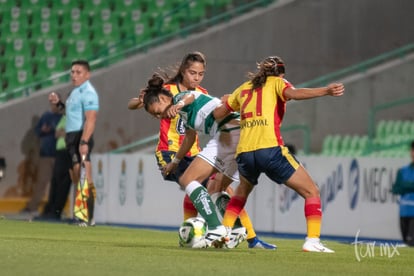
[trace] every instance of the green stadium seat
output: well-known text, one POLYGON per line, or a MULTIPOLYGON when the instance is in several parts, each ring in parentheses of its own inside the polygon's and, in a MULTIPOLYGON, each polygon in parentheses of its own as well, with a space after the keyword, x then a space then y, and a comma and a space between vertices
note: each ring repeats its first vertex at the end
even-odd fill
POLYGON ((368 152, 369 148, 369 139, 367 135, 363 135, 365 136, 361 136, 358 142, 358 149, 357 154, 359 155, 363 155, 368 152))
POLYGON ((414 136, 414 121, 411 121, 410 131, 412 139, 414 136))
POLYGON ((351 137, 350 135, 346 135, 341 138, 338 149, 338 155, 341 156, 348 156, 350 155, 349 151, 350 149, 351 137))
POLYGON ((56 26, 60 24, 60 19, 59 14, 52 9, 48 7, 39 7, 32 12, 30 16, 30 20, 29 21, 31 26, 39 25, 42 22, 47 21, 56 26))
POLYGON ((106 9, 110 9, 112 12, 114 9, 114 5, 112 1, 102 0, 84 0, 80 1, 80 8, 86 13, 90 15, 88 16, 93 16, 97 14, 101 10, 106 9))
POLYGON ((143 29, 146 28, 150 30, 151 23, 151 19, 149 15, 145 13, 142 13, 140 9, 136 9, 128 11, 122 16, 118 14, 118 17, 120 21, 120 25, 121 37, 124 38, 133 35, 135 32, 135 26, 142 26, 143 29))
POLYGON ((324 139, 322 147, 322 155, 331 156, 336 156, 339 154, 340 150, 341 136, 339 135, 327 135, 324 139))
POLYGON ((390 121, 392 122, 391 125, 391 133, 392 135, 396 135, 400 136, 401 135, 402 127, 402 120, 396 120, 394 121, 390 121))
POLYGON ((109 8, 105 8, 95 12, 90 18, 91 18, 91 25, 95 26, 101 25, 108 22, 114 24, 119 25, 119 18, 117 13, 112 12, 109 8))
POLYGON ((76 40, 75 43, 68 45, 67 48, 63 61, 65 65, 65 67, 70 65, 73 60, 79 59, 83 59, 90 60, 94 55, 93 49, 90 45, 88 40, 76 40))
POLYGON ((376 137, 378 137, 382 138, 386 136, 386 121, 384 120, 380 120, 382 121, 379 121, 376 127, 376 137))
POLYGON ((202 19, 206 17, 207 17, 207 9, 206 5, 204 1, 191 1, 189 7, 189 11, 185 15, 186 18, 184 18, 184 21, 187 17, 192 22, 202 19))
POLYGON ((206 5, 212 6, 216 6, 221 7, 226 6, 231 4, 233 0, 203 0, 203 3, 204 1, 206 5))
POLYGON ((114 10, 118 13, 123 17, 124 16, 130 11, 134 10, 138 10, 142 11, 145 3, 145 1, 139 0, 119 0, 115 2, 114 10))
POLYGON ((180 30, 181 28, 180 22, 178 18, 176 18, 173 16, 167 16, 165 17, 159 17, 155 23, 155 31, 157 35, 165 35, 172 34, 180 30))
POLYGON ((2 3, 0 3, 0 15, 1 21, 0 21, 2 24, 6 24, 8 22, 15 21, 26 20, 24 13, 20 7, 13 5, 8 7, 4 7, 2 3))
POLYGON ((387 120, 385 123, 385 131, 384 136, 387 137, 390 135, 392 135, 394 127, 394 121, 387 120))
POLYGON ((60 15, 60 25, 63 26, 69 25, 71 23, 75 22, 79 22, 83 25, 89 26, 91 24, 90 20, 89 15, 82 10, 78 7, 71 7, 71 8, 64 10, 60 15))
POLYGON ((33 72, 32 63, 32 58, 31 54, 21 53, 20 54, 16 54, 12 56, 9 58, 7 63, 6 64, 7 71, 24 70, 32 73, 33 72))
POLYGON ((387 121, 383 120, 380 120, 376 125, 374 142, 375 146, 379 146, 379 147, 383 144, 385 139, 387 135, 387 125, 388 125, 387 121))
POLYGON ((6 74, 2 75, 3 79, 4 82, 4 80, 7 82, 6 87, 7 90, 10 91, 20 87, 25 86, 33 82, 33 75, 31 71, 23 69, 18 69, 20 70, 11 70, 6 74))
POLYGON ((149 1, 151 0, 145 0, 145 11, 149 16, 150 14, 151 18, 155 20, 168 14, 171 14, 175 8, 177 4, 173 1, 161 0, 155 0, 149 1))
POLYGON ((90 41, 91 39, 91 34, 90 27, 87 25, 80 22, 75 21, 73 22, 65 25, 62 29, 62 41, 63 43, 68 45, 76 43, 77 40, 85 40, 90 41))
POLYGON ((410 127, 411 125, 411 121, 407 120, 405 120, 401 122, 401 130, 400 134, 402 138, 405 142, 409 142, 414 139, 414 135, 411 135, 410 127))
POLYGON ((206 5, 211 11, 212 15, 216 15, 221 12, 225 10, 232 4, 232 0, 204 0, 204 1, 206 5))
POLYGON ((0 0, 0 13, 4 11, 8 11, 12 8, 16 6, 16 1, 14 0, 0 0))
POLYGON ((28 24, 26 20, 13 20, 8 22, 2 23, 2 28, 1 32, 2 37, 7 38, 7 40, 12 40, 16 38, 20 38, 25 39, 29 37, 28 26, 28 24))
POLYGON ((322 146, 322 155, 327 155, 328 157, 331 153, 332 149, 332 143, 333 137, 332 135, 328 135, 324 138, 322 146))
POLYGON ((91 42, 91 43, 94 48, 95 49, 99 49, 107 47, 107 46, 112 44, 117 43, 121 40, 119 28, 117 24, 109 22, 104 22, 103 24, 99 25, 94 29, 93 30, 93 38, 91 42))
POLYGON ((175 1, 169 0, 142 0, 142 4, 145 5, 147 12, 150 11, 156 11, 158 10, 160 12, 171 10, 177 3, 175 1))
POLYGON ((51 8, 60 15, 64 13, 67 10, 69 10, 76 7, 80 7, 79 6, 78 0, 53 0, 52 2, 51 0, 52 6, 51 8))
POLYGON ((128 10, 121 13, 119 11, 117 14, 120 19, 120 26, 125 26, 130 25, 136 22, 145 21, 149 22, 150 20, 149 15, 145 13, 144 13, 139 9, 130 9, 132 10, 128 10))
POLYGON ((136 46, 139 44, 149 40, 153 37, 154 30, 151 27, 149 23, 144 21, 139 21, 141 22, 133 23, 127 26, 123 26, 121 30, 123 34, 122 38, 125 43, 125 48, 136 46))
POLYGON ((6 56, 11 56, 15 55, 19 53, 29 54, 33 55, 33 52, 31 46, 29 42, 26 38, 15 38, 11 40, 7 39, 4 42, 4 49, 3 55, 6 56))
POLYGON ((401 131, 402 135, 410 135, 411 133, 411 122, 412 121, 406 120, 402 122, 401 131))
POLYGON ((25 1, 20 1, 20 7, 24 14, 30 17, 31 16, 42 7, 47 7, 43 0, 23 0, 25 1))
POLYGON ((56 25, 51 22, 47 21, 43 21, 38 24, 33 26, 32 27, 30 33, 30 41, 35 44, 40 44, 44 42, 45 40, 53 38, 54 39, 59 40, 61 35, 57 25, 56 25))
POLYGON ((342 137, 339 135, 334 135, 332 139, 332 143, 331 154, 333 156, 338 156, 340 151, 341 139, 342 137))
POLYGON ((349 142, 347 151, 345 155, 348 156, 360 156, 360 154, 358 150, 359 143, 360 137, 357 135, 352 135, 351 137, 350 135, 350 140, 349 142))
POLYGON ((48 56, 58 56, 62 57, 63 55, 63 48, 59 40, 57 40, 52 38, 49 38, 45 39, 40 43, 36 45, 35 52, 35 58, 38 59, 42 59, 48 56))
MULTIPOLYGON (((64 71, 68 69, 64 67, 64 64, 61 57, 59 56, 47 56, 47 57, 37 60, 36 74, 35 75, 37 81, 38 81, 49 78, 53 78, 54 73, 55 74, 64 72, 64 71)), ((42 82, 42 87, 43 87, 59 83, 63 81, 63 77, 61 78, 51 79, 46 82, 42 82)))

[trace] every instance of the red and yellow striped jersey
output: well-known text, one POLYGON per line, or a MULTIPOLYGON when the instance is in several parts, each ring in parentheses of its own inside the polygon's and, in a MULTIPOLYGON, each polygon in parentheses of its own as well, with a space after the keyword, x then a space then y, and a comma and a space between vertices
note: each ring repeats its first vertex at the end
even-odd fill
MULTIPOLYGON (((185 129, 184 125, 178 115, 176 118, 170 119, 165 118, 160 120, 159 139, 158 144, 156 148, 156 153, 159 153, 161 151, 170 151, 177 152, 184 138, 185 134, 185 129)), ((191 149, 187 154, 187 156, 193 156, 197 155, 200 151, 199 140, 197 135, 196 140, 191 149)), ((166 84, 164 87, 172 92, 173 96, 181 92, 176 84, 166 84)), ((199 86, 195 90, 207 94, 207 90, 199 86)))
POLYGON ((288 81, 280 77, 269 76, 264 86, 252 90, 252 85, 251 81, 247 81, 237 88, 229 97, 226 103, 228 109, 234 111, 239 111, 241 116, 241 120, 240 124, 241 128, 240 138, 237 150, 237 154, 251 151, 283 145, 283 140, 280 131, 280 129, 286 108, 286 100, 284 96, 285 89, 289 87, 293 87, 288 81))

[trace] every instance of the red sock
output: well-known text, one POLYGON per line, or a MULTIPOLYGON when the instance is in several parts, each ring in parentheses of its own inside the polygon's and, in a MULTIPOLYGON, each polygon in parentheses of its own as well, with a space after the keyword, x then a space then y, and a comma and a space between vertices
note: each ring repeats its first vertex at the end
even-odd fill
POLYGON ((321 202, 319 197, 314 197, 316 198, 309 198, 305 199, 305 215, 307 223, 307 237, 312 238, 318 238, 320 237, 321 227, 322 213, 321 208, 321 202))
POLYGON ((246 203, 246 199, 241 197, 236 196, 232 196, 226 208, 222 223, 225 226, 229 227, 233 227, 235 221, 244 207, 246 203))
POLYGON ((192 217, 196 217, 198 213, 197 209, 194 206, 188 195, 186 194, 183 200, 183 206, 184 220, 185 220, 192 217))

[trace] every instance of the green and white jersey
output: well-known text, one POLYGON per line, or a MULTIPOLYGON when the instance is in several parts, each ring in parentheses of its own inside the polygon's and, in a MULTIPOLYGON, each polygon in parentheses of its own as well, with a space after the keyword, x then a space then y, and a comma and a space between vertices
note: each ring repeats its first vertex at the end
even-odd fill
POLYGON ((199 132, 213 136, 217 129, 217 124, 213 115, 213 112, 216 107, 221 104, 221 100, 217 98, 211 96, 197 91, 186 91, 175 95, 173 99, 173 103, 175 104, 182 99, 184 95, 189 94, 194 95, 195 99, 192 103, 183 107, 180 111, 180 115, 183 122, 186 128, 189 128, 199 132))

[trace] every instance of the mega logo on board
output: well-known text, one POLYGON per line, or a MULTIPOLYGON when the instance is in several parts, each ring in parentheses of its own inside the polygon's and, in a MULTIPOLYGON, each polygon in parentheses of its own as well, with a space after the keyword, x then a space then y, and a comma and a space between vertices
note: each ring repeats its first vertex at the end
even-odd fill
POLYGON ((348 197, 350 209, 353 210, 356 208, 358 201, 360 183, 360 179, 359 166, 358 161, 354 158, 351 162, 349 170, 348 181, 348 197))
POLYGON ((364 168, 363 173, 363 181, 362 200, 367 202, 378 203, 396 202, 396 197, 391 193, 391 189, 395 179, 396 174, 396 170, 388 167, 382 166, 380 167, 374 167, 364 168))
POLYGON ((324 180, 320 186, 320 191, 322 210, 326 210, 324 209, 327 208, 328 204, 329 203, 334 201, 339 191, 343 190, 343 184, 344 180, 343 173, 343 168, 341 164, 339 164, 335 170, 331 172, 329 176, 324 180))

